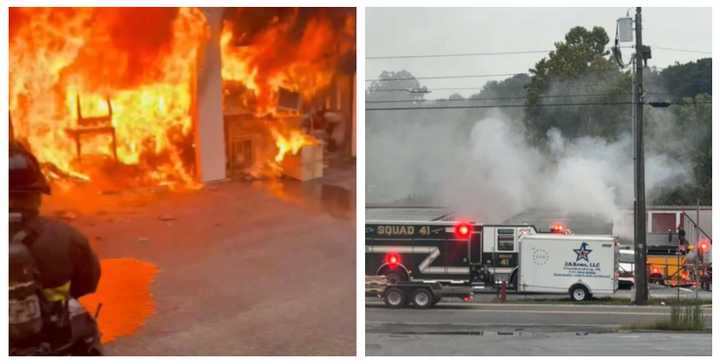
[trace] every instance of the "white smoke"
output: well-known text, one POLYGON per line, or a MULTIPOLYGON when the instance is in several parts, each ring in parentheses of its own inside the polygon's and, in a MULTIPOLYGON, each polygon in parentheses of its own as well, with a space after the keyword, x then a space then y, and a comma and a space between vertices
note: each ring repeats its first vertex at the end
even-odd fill
MULTIPOLYGON (((382 117, 381 127, 368 128, 366 145, 367 201, 386 203, 401 200, 408 200, 448 206, 457 213, 488 223, 499 223, 512 216, 532 208, 549 209, 568 213, 591 214, 611 220, 618 215, 619 208, 632 207, 633 193, 633 155, 631 135, 626 134, 612 142, 597 138, 584 137, 571 140, 566 140, 556 128, 548 132, 548 148, 542 150, 527 143, 523 125, 498 113, 469 125, 458 125, 451 122, 416 122, 404 120, 396 122, 382 117)), ((646 190, 650 191, 660 183, 685 183, 690 175, 688 164, 674 160, 663 154, 654 151, 662 148, 646 148, 646 190)))

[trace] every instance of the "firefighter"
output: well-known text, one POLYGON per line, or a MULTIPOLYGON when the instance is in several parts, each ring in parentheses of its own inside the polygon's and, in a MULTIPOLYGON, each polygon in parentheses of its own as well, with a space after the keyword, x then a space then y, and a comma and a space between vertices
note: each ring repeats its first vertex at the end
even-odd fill
MULTIPOLYGON (((18 242, 27 249, 31 258, 33 275, 39 286, 43 326, 43 336, 55 344, 67 340, 72 340, 71 336, 68 309, 70 300, 95 292, 101 274, 99 262, 88 241, 80 232, 62 221, 40 216, 39 211, 43 194, 50 194, 50 189, 37 160, 30 152, 17 142, 11 141, 9 153, 9 204, 10 220, 9 231, 11 244, 18 242)), ((13 254, 10 259, 13 266, 13 254)))
POLYGON ((681 226, 679 227, 678 228, 678 237, 679 243, 678 248, 681 254, 682 255, 686 255, 688 252, 689 247, 689 243, 687 239, 686 238, 686 233, 683 227, 681 226))

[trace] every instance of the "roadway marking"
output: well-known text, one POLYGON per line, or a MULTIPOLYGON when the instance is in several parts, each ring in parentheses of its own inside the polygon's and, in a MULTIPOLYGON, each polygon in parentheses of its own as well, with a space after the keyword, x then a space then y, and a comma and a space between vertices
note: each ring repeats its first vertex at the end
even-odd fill
POLYGON ((574 327, 578 328, 597 327, 613 329, 621 324, 587 324, 579 323, 575 324, 571 323, 556 324, 534 323, 519 323, 515 322, 507 323, 498 322, 480 323, 462 323, 462 324, 430 322, 414 321, 410 323, 406 322, 382 321, 377 321, 367 320, 367 323, 374 325, 391 325, 395 327, 412 326, 420 326, 425 325, 429 326, 446 325, 450 327, 458 326, 459 330, 465 327, 475 327, 479 328, 486 327, 538 327, 542 328, 547 327, 574 327))
MULTIPOLYGON (((501 313, 524 313, 547 314, 573 315, 580 314, 607 315, 643 316, 666 316, 668 312, 629 312, 607 311, 586 311, 582 310, 572 311, 548 310, 507 310, 485 309, 479 309, 474 312, 501 313)), ((466 309, 443 309, 436 312, 447 312, 451 311, 460 312, 470 312, 466 309)), ((703 312, 703 316, 712 316, 712 312, 703 312)))

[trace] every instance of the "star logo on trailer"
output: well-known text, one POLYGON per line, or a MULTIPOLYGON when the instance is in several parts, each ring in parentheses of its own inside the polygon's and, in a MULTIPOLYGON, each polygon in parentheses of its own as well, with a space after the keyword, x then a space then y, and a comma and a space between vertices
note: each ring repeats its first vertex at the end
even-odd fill
POLYGON ((589 263, 589 253, 593 251, 592 250, 588 248, 588 243, 584 242, 582 242, 579 249, 574 249, 574 252, 577 254, 576 261, 584 260, 589 263))

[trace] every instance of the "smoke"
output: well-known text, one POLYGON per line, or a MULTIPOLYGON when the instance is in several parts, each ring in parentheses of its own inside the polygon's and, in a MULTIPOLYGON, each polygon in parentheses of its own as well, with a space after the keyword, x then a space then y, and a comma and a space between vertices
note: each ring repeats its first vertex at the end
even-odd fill
MULTIPOLYGON (((465 124, 442 120, 431 122, 414 120, 392 113, 369 115, 366 143, 367 158, 366 169, 368 185, 366 193, 368 203, 382 203, 431 204, 447 206, 457 213, 484 222, 497 223, 531 208, 550 209, 567 213, 592 214, 610 220, 618 214, 619 208, 632 206, 633 194, 633 167, 632 138, 628 132, 611 141, 593 137, 566 138, 558 129, 551 128, 547 133, 548 145, 542 148, 530 145, 522 122, 512 119, 501 113, 494 113, 480 120, 465 124)), ((648 148, 646 155, 646 191, 662 184, 686 182, 690 164, 673 158, 658 148, 648 148)))

